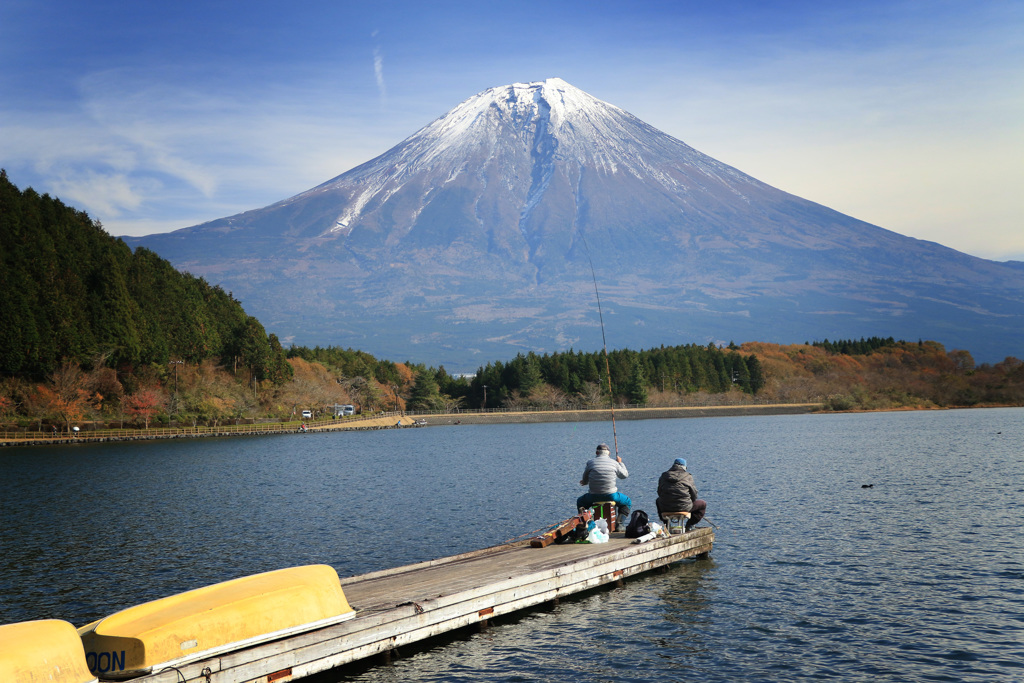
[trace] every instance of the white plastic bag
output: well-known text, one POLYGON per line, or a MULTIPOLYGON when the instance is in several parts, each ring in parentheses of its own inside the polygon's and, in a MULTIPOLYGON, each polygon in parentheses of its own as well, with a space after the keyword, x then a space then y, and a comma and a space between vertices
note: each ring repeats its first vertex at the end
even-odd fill
POLYGON ((632 542, 635 544, 639 544, 647 542, 659 536, 663 536, 667 535, 661 525, 652 521, 648 526, 649 532, 646 534, 639 537, 632 542))
POLYGON ((608 542, 609 536, 607 532, 601 530, 599 526, 595 526, 588 535, 586 540, 590 543, 601 543, 608 542))

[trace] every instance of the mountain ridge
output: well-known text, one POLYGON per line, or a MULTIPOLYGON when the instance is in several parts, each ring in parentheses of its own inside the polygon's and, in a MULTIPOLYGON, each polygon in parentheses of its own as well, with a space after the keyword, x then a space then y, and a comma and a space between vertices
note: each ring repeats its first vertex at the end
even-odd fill
POLYGON ((376 355, 414 357, 458 367, 527 350, 552 351, 597 341, 591 263, 595 268, 617 346, 646 347, 690 341, 758 340, 788 342, 817 338, 880 336, 934 338, 950 346, 967 347, 972 335, 981 335, 979 355, 996 361, 1021 346, 1012 339, 1024 329, 1024 271, 876 227, 770 186, 703 153, 559 79, 494 87, 471 97, 381 155, 307 191, 265 207, 168 234, 124 239, 153 249, 180 267, 225 285, 287 342, 357 345, 376 355))

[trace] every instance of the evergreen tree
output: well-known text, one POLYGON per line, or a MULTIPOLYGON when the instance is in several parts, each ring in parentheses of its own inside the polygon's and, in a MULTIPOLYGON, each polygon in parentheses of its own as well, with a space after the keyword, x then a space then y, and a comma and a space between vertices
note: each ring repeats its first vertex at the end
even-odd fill
MULTIPOLYGON (((381 384, 387 386, 396 385, 400 383, 400 377, 396 366, 394 362, 385 360, 377 364, 373 374, 374 378, 381 384)), ((289 356, 293 353, 289 350, 289 356)))
POLYGON ((525 360, 525 364, 519 377, 519 389, 524 395, 528 395, 531 391, 543 383, 543 378, 541 373, 539 360, 536 354, 532 351, 527 354, 525 360))
POLYGON ((241 342, 240 347, 240 353, 243 364, 249 368, 255 378, 259 380, 267 379, 269 375, 271 356, 271 348, 263 327, 256 318, 249 316, 246 321, 245 325, 240 335, 241 342))
POLYGON ((631 374, 626 385, 626 391, 627 399, 630 403, 637 404, 646 404, 648 399, 647 382, 640 357, 637 355, 633 357, 631 374))
POLYGON ((439 388, 432 372, 422 370, 416 373, 416 378, 411 390, 410 398, 407 404, 409 410, 439 410, 443 408, 443 401, 440 395, 439 388))
POLYGON ((269 379, 276 385, 280 386, 292 379, 294 372, 292 365, 287 362, 287 358, 285 353, 276 334, 270 334, 268 340, 270 351, 268 362, 269 379))
POLYGON ((96 294, 90 298, 92 323, 97 331, 97 343, 101 350, 110 349, 112 361, 116 364, 138 364, 142 359, 142 345, 139 327, 139 306, 130 294, 127 282, 126 266, 131 262, 130 251, 125 244, 119 243, 129 254, 118 253, 113 249, 106 250, 101 261, 101 276, 96 277, 90 288, 96 294))
POLYGON ((739 387, 743 391, 747 393, 752 393, 750 373, 748 366, 744 358, 739 353, 731 352, 726 357, 727 367, 734 385, 739 387))
POLYGON ((754 354, 747 357, 746 362, 750 378, 750 392, 755 394, 765 387, 765 379, 762 367, 760 361, 754 354))

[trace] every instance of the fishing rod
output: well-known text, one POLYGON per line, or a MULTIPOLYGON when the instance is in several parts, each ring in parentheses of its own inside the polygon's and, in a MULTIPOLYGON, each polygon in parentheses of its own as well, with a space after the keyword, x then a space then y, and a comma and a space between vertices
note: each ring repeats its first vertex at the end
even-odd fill
POLYGON ((714 524, 711 520, 706 517, 708 516, 704 516, 701 521, 705 521, 707 522, 716 530, 720 529, 719 528, 718 526, 714 524))
POLYGON ((614 397, 610 372, 610 368, 605 331, 603 320, 603 315, 596 277, 596 273, 588 246, 585 237, 581 231, 577 228, 577 232, 580 236, 584 245, 592 275, 599 313, 599 317, 602 335, 603 349, 609 392, 610 409, 613 432, 613 441, 616 460, 619 457, 616 426, 614 410, 614 397))

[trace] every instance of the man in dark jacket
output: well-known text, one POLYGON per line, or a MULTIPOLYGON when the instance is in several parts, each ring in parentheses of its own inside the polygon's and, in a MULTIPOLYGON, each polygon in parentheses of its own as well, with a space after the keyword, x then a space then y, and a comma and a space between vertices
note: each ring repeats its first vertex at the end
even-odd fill
POLYGON ((660 476, 658 487, 658 497, 656 501, 659 516, 664 521, 663 514, 667 512, 688 511, 690 515, 685 527, 686 531, 697 524, 704 516, 706 508, 706 502, 698 498, 698 494, 693 477, 686 469, 686 460, 682 458, 676 458, 671 468, 660 476))

